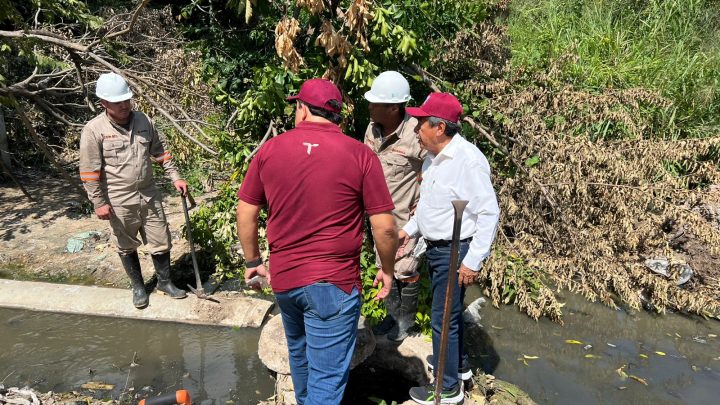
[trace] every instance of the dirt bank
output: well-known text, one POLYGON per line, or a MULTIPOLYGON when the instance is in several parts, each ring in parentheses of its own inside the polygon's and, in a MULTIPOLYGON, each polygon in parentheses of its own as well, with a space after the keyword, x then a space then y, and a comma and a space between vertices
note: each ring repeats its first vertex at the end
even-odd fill
MULTIPOLYGON (((107 222, 97 219, 87 204, 70 192, 66 183, 39 172, 26 172, 17 177, 36 201, 31 203, 16 186, 5 182, 0 184, 0 277, 25 280, 36 280, 89 285, 127 287, 128 282, 117 254, 109 239, 109 226, 107 222)), ((184 218, 179 197, 165 193, 163 202, 170 225, 173 246, 172 259, 176 266, 188 269, 189 247, 181 232, 184 218)), ((139 251, 144 274, 149 278, 153 273, 152 261, 147 251, 142 246, 139 251)), ((183 280, 193 281, 192 274, 182 274, 183 280)), ((198 196, 198 202, 207 197, 198 196)))

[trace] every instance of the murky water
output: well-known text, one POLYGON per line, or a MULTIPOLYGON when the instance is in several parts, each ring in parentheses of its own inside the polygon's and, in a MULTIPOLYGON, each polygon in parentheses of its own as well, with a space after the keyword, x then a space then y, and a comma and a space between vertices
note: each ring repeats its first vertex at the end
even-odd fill
POLYGON ((720 322, 674 314, 658 315, 645 312, 614 311, 600 304, 592 304, 577 296, 568 294, 563 298, 567 303, 563 310, 565 322, 564 328, 547 320, 532 321, 513 307, 504 307, 499 310, 487 305, 481 310, 483 329, 472 328, 468 346, 472 354, 471 365, 488 367, 497 377, 518 385, 539 403, 552 404, 720 404, 720 322))
POLYGON ((114 390, 97 393, 98 397, 117 398, 125 388, 133 388, 137 392, 148 386, 155 392, 170 392, 182 388, 189 389, 196 403, 221 404, 232 401, 236 404, 253 404, 274 394, 274 382, 257 356, 258 330, 207 327, 158 322, 56 314, 0 309, 0 382, 4 381, 5 387, 29 385, 42 391, 63 391, 80 390, 81 385, 90 381, 101 382, 114 385, 114 390))
MULTIPOLYGON (((566 295, 565 327, 543 320, 534 322, 510 306, 498 310, 486 305, 481 311, 483 328, 470 327, 467 343, 472 367, 481 367, 527 391, 540 404, 720 404, 720 322, 670 314, 663 316, 640 312, 614 311, 599 304, 591 304, 573 295, 566 295)), ((137 392, 148 386, 156 393, 183 388, 190 390, 196 403, 221 404, 231 401, 236 404, 254 404, 273 395, 273 381, 256 354, 259 331, 55 314, 0 309, 0 379, 6 386, 29 385, 43 391, 79 390, 84 382, 97 381, 115 385, 111 392, 97 393, 97 397, 116 398, 128 387, 137 392)), ((387 376, 381 380, 356 374, 350 383, 351 398, 346 397, 345 404, 370 403, 367 396, 404 400, 406 396, 388 391, 383 396, 375 386, 393 379, 387 376), (375 390, 363 389, 370 382, 375 390)), ((467 303, 478 296, 475 290, 469 292, 467 303)))

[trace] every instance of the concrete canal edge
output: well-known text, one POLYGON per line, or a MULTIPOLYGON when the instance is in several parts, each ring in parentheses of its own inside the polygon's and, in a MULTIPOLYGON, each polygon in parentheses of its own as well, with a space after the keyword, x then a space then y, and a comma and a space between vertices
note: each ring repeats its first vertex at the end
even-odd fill
POLYGON ((0 307, 38 311, 125 318, 220 326, 257 328, 261 326, 274 304, 272 301, 238 295, 224 295, 212 296, 218 303, 200 299, 189 293, 187 298, 178 300, 156 293, 150 294, 150 305, 141 311, 132 306, 131 290, 127 289, 107 288, 0 279, 0 307))

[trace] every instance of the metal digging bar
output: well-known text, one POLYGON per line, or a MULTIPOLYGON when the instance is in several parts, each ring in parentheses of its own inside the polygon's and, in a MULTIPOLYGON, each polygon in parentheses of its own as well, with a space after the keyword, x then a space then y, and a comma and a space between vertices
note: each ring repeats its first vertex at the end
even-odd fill
MULTIPOLYGON (((189 211, 185 196, 181 195, 181 199, 185 218, 187 238, 190 246, 191 254, 196 282, 196 288, 194 288, 190 285, 188 285, 189 289, 199 298, 209 300, 217 303, 218 301, 208 296, 204 291, 201 280, 195 251, 191 225, 189 215, 189 211)), ((191 204, 190 208, 193 208, 196 204, 188 191, 187 198, 191 204)))
POLYGON ((454 219, 451 246, 451 251, 448 277, 443 316, 440 345, 440 351, 437 362, 435 381, 435 386, 434 405, 440 405, 443 386, 443 378, 447 353, 449 324, 450 320, 453 296, 458 279, 459 243, 462 220, 462 216, 464 209, 469 202, 465 200, 453 200, 452 203, 454 210, 454 219))

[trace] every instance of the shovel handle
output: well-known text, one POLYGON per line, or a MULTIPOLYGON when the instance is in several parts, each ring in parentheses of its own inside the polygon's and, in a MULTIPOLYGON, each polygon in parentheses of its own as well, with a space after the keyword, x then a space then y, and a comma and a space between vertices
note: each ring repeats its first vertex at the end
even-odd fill
POLYGON ((453 200, 452 203, 454 210, 454 219, 451 244, 451 250, 443 315, 441 333, 439 354, 437 358, 434 404, 439 405, 441 400, 441 395, 443 388, 443 382, 449 337, 448 337, 453 297, 457 282, 457 276, 459 257, 459 245, 463 213, 468 201, 464 200, 453 200))
POLYGON ((197 205, 194 199, 190 193, 188 191, 186 196, 189 203, 189 205, 188 209, 192 209, 193 208, 197 205))
MULTIPOLYGON (((196 287, 199 291, 202 287, 202 283, 200 277, 193 240, 191 224, 188 209, 187 203, 185 197, 181 196, 182 205, 186 223, 187 237, 190 247, 191 254, 193 265, 194 272, 196 280, 196 287)), ((192 198, 188 192, 188 198, 193 204, 192 198)))

